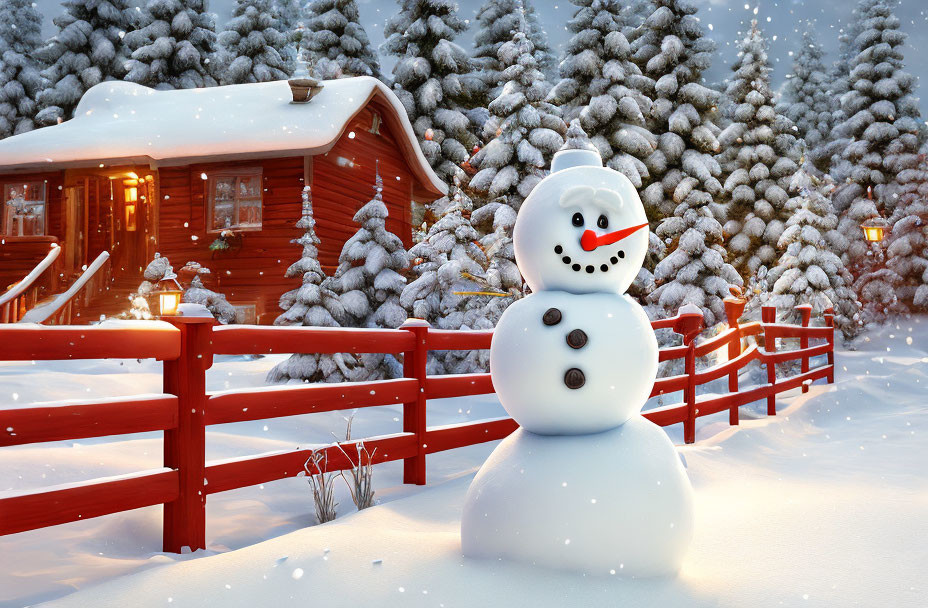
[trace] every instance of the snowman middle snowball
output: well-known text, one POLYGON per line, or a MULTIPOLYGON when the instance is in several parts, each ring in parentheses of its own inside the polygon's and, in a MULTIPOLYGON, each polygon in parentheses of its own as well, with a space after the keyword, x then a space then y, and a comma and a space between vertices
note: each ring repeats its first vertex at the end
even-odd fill
POLYGON ((652 390, 658 367, 658 346, 648 318, 640 306, 624 293, 642 266, 648 243, 647 217, 637 192, 626 176, 602 166, 597 154, 579 150, 560 151, 552 164, 552 172, 533 191, 520 208, 513 235, 516 261, 533 294, 512 304, 498 321, 491 347, 490 364, 495 389, 508 413, 526 430, 547 436, 602 432, 617 427, 639 412, 652 390))

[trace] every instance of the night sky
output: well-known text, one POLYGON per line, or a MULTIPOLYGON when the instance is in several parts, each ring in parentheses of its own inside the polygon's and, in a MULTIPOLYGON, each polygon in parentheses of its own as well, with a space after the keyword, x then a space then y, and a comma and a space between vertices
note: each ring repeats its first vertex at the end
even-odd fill
MULTIPOLYGON (((770 56, 774 71, 774 86, 780 86, 791 67, 791 53, 797 50, 802 20, 815 19, 819 41, 830 55, 826 59, 829 65, 837 53, 839 34, 849 19, 856 0, 779 0, 775 2, 749 2, 730 0, 698 0, 699 16, 718 47, 717 59, 706 76, 711 81, 720 81, 726 77, 736 57, 736 44, 755 13, 770 41, 770 56)), ((901 0, 896 10, 908 39, 905 51, 906 68, 920 79, 919 92, 923 116, 928 118, 928 97, 921 91, 928 79, 928 61, 915 59, 928 49, 928 0, 901 0)), ((552 46, 559 54, 570 35, 565 26, 576 7, 566 0, 534 0, 542 22, 547 29, 552 46)), ((362 20, 374 44, 379 45, 383 39, 384 20, 398 9, 397 0, 359 0, 362 20)), ((60 9, 56 0, 37 0, 39 9, 46 18, 45 35, 51 35, 56 31, 50 20, 60 9)), ((235 0, 211 0, 210 9, 217 13, 220 26, 229 16, 235 0)), ((460 4, 462 17, 472 18, 484 0, 469 0, 460 4)), ((471 45, 472 31, 458 41, 467 46, 471 45)), ((393 66, 392 57, 383 57, 382 61, 387 71, 393 66)))

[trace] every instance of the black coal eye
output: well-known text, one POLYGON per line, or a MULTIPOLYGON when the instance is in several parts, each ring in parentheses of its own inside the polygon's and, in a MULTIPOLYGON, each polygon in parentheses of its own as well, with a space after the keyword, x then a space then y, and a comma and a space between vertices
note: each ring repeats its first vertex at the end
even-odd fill
POLYGON ((597 221, 597 226, 601 229, 606 229, 608 226, 608 220, 605 215, 600 215, 597 221))
POLYGON ((580 227, 584 225, 584 221, 583 217, 581 213, 577 212, 572 217, 572 224, 577 227, 580 227))

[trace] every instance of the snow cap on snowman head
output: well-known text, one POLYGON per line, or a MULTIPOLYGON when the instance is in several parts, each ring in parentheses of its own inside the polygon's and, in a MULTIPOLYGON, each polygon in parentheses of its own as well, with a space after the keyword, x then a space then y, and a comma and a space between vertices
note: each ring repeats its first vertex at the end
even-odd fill
POLYGON ((624 293, 632 283, 643 263, 648 244, 648 220, 636 189, 625 175, 603 166, 598 152, 587 149, 570 149, 557 152, 552 162, 552 173, 537 184, 519 210, 513 236, 516 261, 525 280, 533 291, 560 290, 575 293, 605 292, 624 293))

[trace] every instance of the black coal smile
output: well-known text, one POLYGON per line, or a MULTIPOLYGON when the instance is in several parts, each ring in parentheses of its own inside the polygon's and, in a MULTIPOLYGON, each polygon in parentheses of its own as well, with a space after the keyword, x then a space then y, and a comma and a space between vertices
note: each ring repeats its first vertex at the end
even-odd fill
MULTIPOLYGON (((584 269, 587 274, 592 274, 598 270, 594 265, 582 265, 572 260, 570 256, 564 255, 560 258, 564 264, 570 266, 576 273, 584 269)), ((620 259, 624 258, 625 254, 623 250, 619 250, 609 260, 612 265, 617 264, 620 259)), ((563 247, 559 245, 555 245, 554 252, 558 255, 563 255, 563 247)), ((599 272, 607 272, 610 266, 604 263, 599 266, 599 272)))

